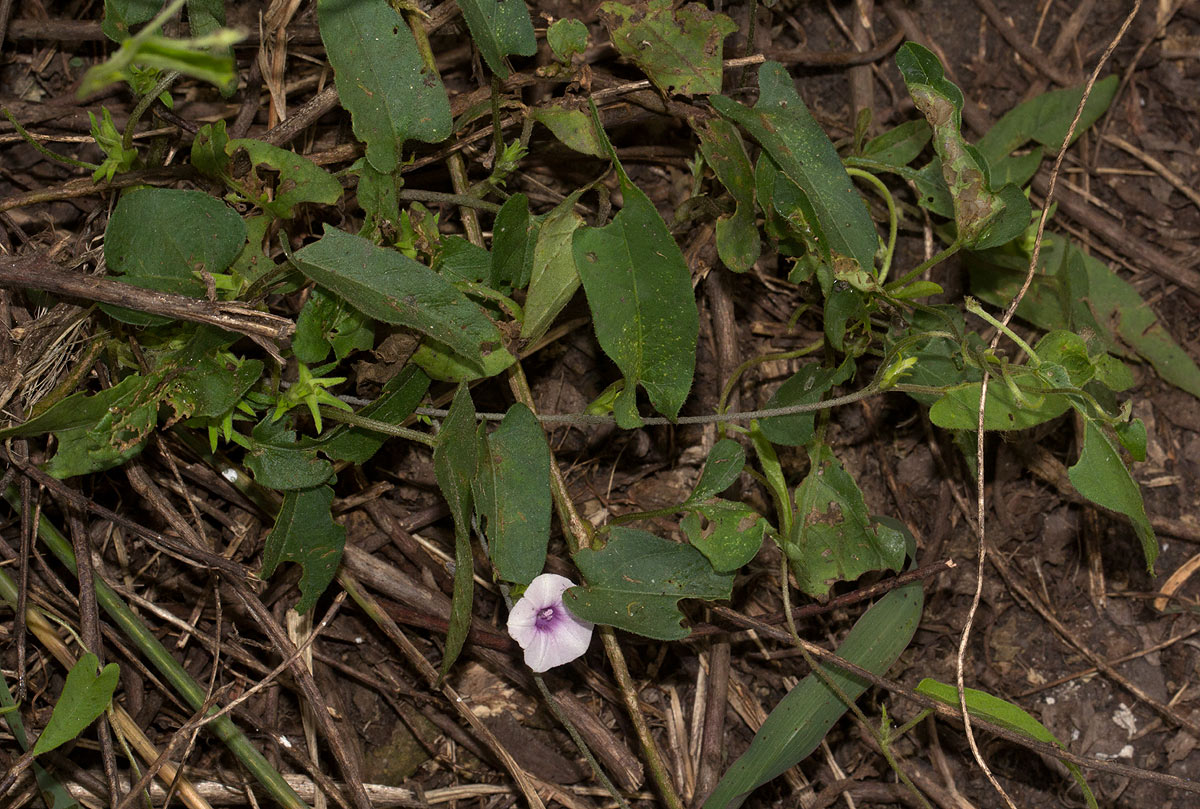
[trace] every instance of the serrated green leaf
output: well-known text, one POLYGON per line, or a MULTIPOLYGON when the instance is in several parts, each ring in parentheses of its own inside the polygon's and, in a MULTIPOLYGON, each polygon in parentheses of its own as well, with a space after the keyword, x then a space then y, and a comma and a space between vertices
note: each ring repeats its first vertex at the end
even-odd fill
POLYGON ((423 66, 414 37, 403 17, 385 0, 319 0, 317 6, 319 26, 329 61, 333 68, 340 102, 351 114, 353 131, 358 138, 366 143, 366 158, 377 171, 388 175, 399 165, 401 148, 406 140, 414 139, 429 143, 441 141, 449 135, 452 125, 449 103, 439 75, 423 66))
MULTIPOLYGON (((223 273, 237 257, 246 241, 247 229, 241 217, 224 203, 202 192, 159 188, 145 188, 132 191, 121 197, 106 227, 104 249, 107 266, 122 282, 147 289, 197 297, 205 295, 206 286, 199 273, 223 273)), ((119 320, 136 325, 161 325, 170 319, 102 304, 101 309, 119 320)))
MULTIPOLYGON (((849 708, 816 672, 809 674, 780 701, 757 732, 748 750, 730 767, 703 805, 703 809, 737 809, 753 791, 806 758, 849 708)), ((910 642, 920 620, 923 604, 923 592, 919 582, 890 591, 861 617, 837 649, 838 656, 877 675, 886 673, 910 642)), ((821 663, 821 669, 847 698, 856 699, 867 689, 868 682, 829 663, 821 663)))
POLYGON ((729 598, 734 575, 716 572, 704 556, 693 546, 672 542, 643 531, 616 526, 611 531, 607 543, 602 550, 582 549, 573 558, 587 582, 587 586, 571 588, 564 595, 564 602, 576 617, 595 623, 609 625, 658 640, 679 640, 691 632, 682 625, 678 602, 684 598, 716 599, 729 598))
MULTIPOLYGON (((385 384, 379 397, 358 411, 356 415, 398 426, 411 415, 428 389, 430 378, 415 366, 407 365, 394 377, 385 384)), ((365 428, 340 425, 320 439, 310 444, 331 459, 363 464, 373 456, 390 437, 365 428)))
POLYGON ((288 562, 299 564, 303 570, 299 586, 301 597, 294 608, 301 613, 308 611, 333 580, 341 560, 345 541, 345 529, 333 521, 331 513, 333 489, 323 485, 312 488, 286 492, 274 526, 264 545, 261 578, 269 578, 281 563, 288 562))
POLYGON ((754 108, 750 109, 722 96, 713 96, 710 101, 719 114, 745 128, 763 147, 786 176, 807 195, 815 214, 814 228, 819 228, 837 262, 852 260, 863 270, 872 270, 878 243, 878 237, 866 206, 851 181, 834 146, 796 92, 792 79, 783 66, 775 62, 765 62, 759 69, 760 98, 754 108))
POLYGON ((504 347, 499 330, 482 308, 468 299, 447 280, 428 268, 396 251, 376 246, 366 240, 326 226, 323 238, 294 253, 298 269, 311 279, 342 298, 368 316, 384 322, 405 326, 430 337, 447 346, 477 369, 484 370, 486 361, 505 361, 504 368, 513 361, 504 347))
POLYGON ((1085 415, 1085 438, 1078 462, 1068 469, 1069 479, 1081 495, 1098 504, 1128 517, 1141 544, 1148 570, 1152 573, 1159 549, 1156 537, 1146 514, 1140 489, 1122 460, 1116 447, 1099 425, 1085 415))
POLYGON ((451 612, 440 676, 445 676, 461 652, 470 626, 473 597, 473 561, 470 543, 472 504, 472 483, 477 473, 479 460, 474 407, 466 385, 460 385, 439 432, 433 459, 437 482, 450 509, 455 528, 455 568, 451 612))
MULTIPOLYGON (((1013 703, 985 692, 965 687, 964 694, 967 710, 971 716, 1000 725, 1036 741, 1054 745, 1065 750, 1066 746, 1035 718, 1013 703)), ((924 678, 917 686, 915 690, 957 710, 961 709, 957 688, 930 678, 924 678)), ((1063 762, 1083 792, 1089 807, 1098 809, 1098 805, 1078 766, 1070 762, 1063 762)))
POLYGON ((296 205, 308 202, 333 205, 342 197, 342 188, 337 179, 306 157, 256 139, 237 139, 226 142, 224 149, 232 159, 244 152, 251 166, 247 175, 236 178, 237 188, 250 191, 252 200, 264 210, 279 218, 292 218, 296 205), (256 171, 261 165, 278 174, 278 180, 269 191, 256 171))
POLYGON ((577 190, 545 216, 536 235, 530 272, 529 289, 525 304, 525 317, 520 336, 527 343, 534 343, 543 336, 554 320, 578 290, 580 282, 573 255, 573 235, 585 222, 573 209, 580 195, 577 190))
POLYGON ((524 2, 513 0, 456 0, 472 37, 489 68, 502 79, 508 77, 510 72, 504 58, 511 55, 531 56, 536 52, 537 46, 533 24, 524 2))
POLYGON ((111 702, 119 679, 119 666, 115 663, 110 663, 97 673, 99 662, 97 656, 89 652, 80 657, 68 674, 61 694, 49 721, 34 745, 31 752, 35 756, 46 753, 75 738, 100 716, 111 702))
POLYGON ((825 444, 818 444, 809 450, 810 471, 795 493, 796 520, 784 543, 784 549, 800 589, 810 596, 821 597, 827 595, 831 586, 840 581, 852 581, 869 571, 888 569, 899 571, 903 564, 906 551, 905 539, 901 533, 884 524, 872 525, 863 496, 856 483, 825 444))
POLYGON ((625 205, 610 223, 603 228, 583 227, 575 232, 572 245, 575 266, 588 299, 598 343, 623 373, 625 384, 614 405, 614 416, 623 429, 641 425, 636 406, 636 389, 639 384, 647 391, 653 407, 671 419, 677 416, 692 386, 699 321, 689 269, 679 248, 650 199, 630 181, 609 144, 625 205))
POLYGON ((717 220, 716 231, 718 254, 725 265, 736 272, 745 272, 758 260, 761 250, 760 238, 755 219, 755 175, 743 142, 735 127, 723 119, 713 119, 696 129, 702 154, 721 182, 735 199, 736 207, 733 215, 723 215, 717 220))
POLYGON ((961 135, 962 92, 946 78, 941 63, 931 51, 915 42, 907 42, 897 51, 896 62, 917 107, 925 116, 932 128, 934 147, 940 159, 942 174, 953 199, 957 238, 964 245, 979 249, 1005 243, 1019 235, 1029 224, 1031 212, 1028 201, 1017 187, 1011 184, 994 189, 989 180, 987 160, 961 135))
MULTIPOLYGON (((837 369, 825 369, 816 364, 807 365, 783 383, 766 403, 764 410, 803 404, 815 404, 833 387, 846 381, 854 374, 855 366, 853 360, 848 358, 837 369)), ((812 440, 814 433, 816 411, 781 416, 773 416, 759 420, 759 429, 773 443, 785 446, 802 446, 812 440)))
POLYGON ((510 407, 499 427, 481 440, 478 473, 472 484, 476 511, 482 519, 489 544, 491 560, 498 579, 527 586, 543 570, 548 546, 552 505, 549 483, 550 453, 542 427, 531 411, 519 402, 510 407))
POLYGON ((633 2, 615 2, 611 0, 600 5, 600 17, 609 30, 613 44, 621 55, 632 61, 664 92, 686 95, 716 93, 720 91, 722 80, 722 44, 725 37, 737 30, 737 24, 724 14, 716 14, 694 2, 673 10, 671 0, 637 0, 633 2))

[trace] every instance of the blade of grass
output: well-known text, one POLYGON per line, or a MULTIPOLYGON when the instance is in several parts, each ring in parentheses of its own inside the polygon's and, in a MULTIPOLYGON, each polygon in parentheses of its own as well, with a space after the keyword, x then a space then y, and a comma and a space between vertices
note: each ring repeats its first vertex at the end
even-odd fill
MULTIPOLYGON (((154 667, 194 709, 199 710, 205 704, 206 692, 170 654, 149 629, 129 608, 121 597, 97 576, 95 581, 97 601, 111 619, 127 636, 154 667)), ((209 725, 212 731, 244 765, 276 802, 287 809, 310 809, 229 717, 221 717, 209 725)), ((51 551, 74 575, 78 575, 77 563, 70 542, 42 515, 38 525, 38 535, 51 551)), ((4 492, 5 499, 16 509, 20 510, 20 502, 15 488, 10 486, 4 492)))

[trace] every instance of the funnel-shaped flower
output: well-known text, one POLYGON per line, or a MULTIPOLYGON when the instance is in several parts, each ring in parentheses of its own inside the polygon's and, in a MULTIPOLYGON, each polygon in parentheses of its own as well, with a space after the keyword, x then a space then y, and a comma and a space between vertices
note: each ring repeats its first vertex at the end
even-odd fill
POLYGON ((563 604, 563 592, 576 584, 566 578, 555 574, 541 574, 530 583, 521 599, 514 604, 508 620, 508 633, 525 650, 524 661, 535 672, 540 673, 573 660, 585 653, 590 643, 594 624, 578 620, 563 604))

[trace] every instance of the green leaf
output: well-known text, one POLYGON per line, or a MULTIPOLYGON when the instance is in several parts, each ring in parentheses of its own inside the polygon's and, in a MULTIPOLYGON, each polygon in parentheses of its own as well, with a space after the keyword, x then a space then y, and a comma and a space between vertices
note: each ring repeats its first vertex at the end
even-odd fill
POLYGON ((310 489, 328 481, 333 474, 333 467, 328 461, 318 458, 316 449, 301 446, 298 442, 295 431, 286 429, 287 421, 281 420, 272 422, 269 416, 253 428, 244 462, 258 483, 268 488, 284 491, 290 491, 310 489))
POLYGON ((918 157, 932 137, 932 131, 925 120, 912 120, 899 125, 870 140, 863 149, 863 157, 891 167, 901 167, 906 166, 918 157))
POLYGON ((542 427, 531 411, 519 402, 510 407, 499 427, 489 435, 484 435, 480 441, 479 471, 472 484, 476 511, 482 518, 490 545, 491 560, 498 579, 527 586, 543 569, 549 540, 552 503, 549 485, 550 453, 542 427))
MULTIPOLYGON (((988 162, 994 182, 1006 181, 1022 184, 1032 176, 1040 163, 1042 154, 1040 150, 1036 151, 1037 160, 1022 162, 1019 157, 1010 157, 1011 152, 1032 140, 1044 146, 1053 155, 1061 149, 1063 141, 1077 110, 1085 88, 1081 86, 1050 91, 1022 103, 1005 114, 978 142, 978 149, 988 162)), ((1110 75, 1098 81, 1093 87, 1073 136, 1073 142, 1097 121, 1110 106, 1119 82, 1118 76, 1110 75)))
MULTIPOLYGON (((753 791, 809 756, 848 707, 817 673, 809 674, 780 701, 755 735, 748 750, 730 767, 701 809, 737 809, 753 791)), ((890 591, 861 617, 837 649, 838 656, 877 675, 886 673, 910 642, 920 620, 923 604, 923 592, 919 582, 890 591)), ((820 668, 847 698, 855 700, 867 689, 868 682, 829 663, 822 663, 820 668)))
POLYGON ((604 138, 592 116, 583 110, 570 108, 559 104, 537 107, 532 113, 533 119, 547 127, 559 141, 574 151, 602 158, 608 155, 604 138))
POLYGON ((587 296, 598 342, 622 372, 626 383, 613 408, 618 425, 628 429, 641 423, 636 404, 636 388, 639 384, 646 390, 654 407, 669 418, 676 418, 690 390, 694 371, 699 322, 689 269, 680 250, 650 199, 630 181, 610 145, 610 152, 618 177, 625 207, 604 228, 582 227, 573 235, 573 259, 587 296))
POLYGON ((828 446, 820 443, 809 449, 810 471, 796 491, 795 498, 797 518, 790 535, 785 538, 784 549, 800 589, 810 596, 819 597, 827 595, 831 586, 840 581, 852 581, 869 571, 888 569, 900 571, 906 554, 905 538, 901 533, 884 524, 872 525, 863 496, 854 480, 841 465, 828 446))
MULTIPOLYGON (((216 274, 225 271, 237 257, 246 241, 247 229, 241 217, 224 203, 202 192, 171 189, 145 188, 132 191, 122 196, 108 223, 105 234, 104 253, 108 268, 125 283, 147 289, 197 297, 204 296, 206 288, 201 273, 216 274)), ((166 318, 102 304, 102 310, 119 320, 136 325, 160 325, 170 321, 166 318)))
POLYGON ((366 143, 366 159, 379 173, 390 174, 399 165, 401 148, 406 140, 414 139, 429 143, 441 141, 450 134, 452 124, 448 99, 438 73, 424 68, 414 37, 403 18, 386 0, 319 0, 317 6, 319 26, 342 105, 351 113, 354 135, 366 143))
POLYGON ((443 343, 476 368, 483 369, 487 360, 511 362, 512 358, 504 348, 500 332, 481 307, 471 301, 447 280, 428 268, 394 250, 378 247, 366 240, 326 226, 323 238, 293 254, 298 268, 311 279, 342 298, 368 316, 384 322, 405 326, 443 343))
POLYGON ((1146 514, 1140 489, 1123 462, 1115 445, 1096 422, 1085 415, 1085 440, 1078 462, 1068 469, 1069 478, 1079 493, 1093 502, 1129 517, 1141 545, 1151 575, 1159 548, 1153 529, 1146 514))
POLYGON ((238 154, 245 154, 250 160, 250 169, 246 175, 236 178, 236 187, 250 192, 250 199, 268 213, 281 218, 292 218, 296 205, 308 202, 333 205, 342 197, 342 188, 337 179, 306 157, 256 139, 235 139, 227 142, 224 147, 236 167, 238 154), (269 191, 256 169, 263 166, 278 174, 278 180, 269 191))
POLYGON ((709 101, 722 116, 742 126, 759 142, 782 171, 808 197, 816 218, 809 224, 815 229, 819 229, 833 255, 835 265, 850 260, 856 263, 861 270, 872 270, 878 243, 878 237, 866 206, 851 181, 831 141, 810 113, 796 91, 791 77, 783 66, 775 62, 765 62, 759 69, 760 97, 755 107, 750 109, 722 96, 713 96, 709 101))
POLYGON ((364 228, 359 235, 377 243, 389 241, 399 225, 401 217, 397 192, 397 176, 393 173, 382 173, 374 169, 363 157, 351 164, 350 171, 359 176, 355 197, 365 216, 364 228), (371 239, 373 233, 378 237, 371 239))
POLYGON ((586 50, 588 38, 588 28, 583 22, 577 19, 558 19, 548 27, 546 35, 547 41, 556 58, 563 63, 569 63, 572 57, 578 54, 582 54, 586 50))
POLYGON ((472 483, 477 473, 479 459, 474 407, 467 386, 459 385, 446 419, 442 423, 433 459, 437 482, 450 509, 455 528, 455 567, 451 613, 440 675, 445 676, 461 652, 469 630, 473 598, 473 561, 470 542, 472 503, 472 483))
POLYGON ((190 152, 191 163, 199 172, 214 179, 222 179, 228 176, 230 160, 226 150, 229 140, 225 121, 221 119, 214 123, 202 125, 194 138, 190 152))
POLYGON ((761 250, 760 239, 755 219, 755 175, 743 142, 735 127, 723 119, 710 119, 703 127, 697 128, 700 148, 705 160, 712 168, 720 181, 734 197, 737 206, 733 215, 723 215, 717 220, 716 231, 718 254, 725 265, 736 272, 745 272, 758 260, 761 250))
POLYGON ((511 55, 531 56, 536 52, 537 46, 533 25, 525 4, 522 0, 457 0, 472 37, 489 68, 502 79, 507 78, 510 72, 504 58, 511 55))
POLYGON ((942 174, 952 196, 959 242, 977 249, 1005 243, 1020 234, 1029 224, 1031 212, 1029 204, 1017 186, 1008 185, 995 191, 990 184, 986 159, 961 136, 962 92, 945 78, 942 65, 931 51, 913 42, 906 42, 898 51, 896 61, 916 105, 932 126, 934 147, 940 159, 942 174))
POLYGON ((584 620, 616 627, 658 640, 679 640, 691 632, 681 625, 683 616, 678 608, 679 599, 685 598, 712 600, 729 598, 734 575, 718 573, 696 548, 664 539, 643 531, 616 526, 612 528, 607 544, 600 550, 582 549, 573 558, 587 582, 587 586, 571 588, 564 595, 564 602, 573 614, 584 620))
POLYGON ((336 360, 340 361, 352 352, 372 349, 374 339, 373 321, 337 297, 316 288, 312 292, 298 316, 292 346, 294 355, 300 362, 313 366, 323 362, 332 348, 336 360))
POLYGON ((301 614, 308 611, 332 581, 340 564, 345 542, 345 529, 333 521, 331 513, 333 490, 327 485, 306 489, 286 492, 273 529, 267 537, 263 551, 263 564, 260 577, 268 579, 282 562, 297 563, 303 568, 299 585, 301 597, 294 609, 301 614))
POLYGON ((78 98, 83 98, 115 82, 136 80, 134 73, 137 67, 157 69, 161 71, 176 71, 223 88, 229 86, 236 78, 233 64, 231 46, 243 38, 243 33, 229 29, 221 29, 205 36, 188 39, 173 39, 157 35, 146 28, 133 37, 125 38, 118 49, 104 62, 93 66, 84 75, 76 92, 78 98))
MULTIPOLYGON (((42 802, 47 809, 80 809, 79 803, 73 799, 70 793, 61 781, 35 761, 32 766, 42 802)), ((6 681, 0 681, 0 712, 12 736, 22 750, 29 750, 30 744, 18 708, 6 681)))
MULTIPOLYGON (((829 390, 853 376, 855 365, 852 359, 847 359, 836 369, 825 369, 816 364, 807 365, 783 383, 770 398, 764 409, 771 409, 819 402, 829 390)), ((786 446, 801 446, 813 440, 816 412, 812 411, 783 416, 772 416, 759 421, 759 429, 774 444, 786 446)))
POLYGON ((32 748, 32 755, 37 756, 51 751, 65 743, 74 739, 102 714, 111 702, 119 679, 119 666, 115 663, 110 663, 97 673, 99 662, 97 656, 89 652, 83 655, 71 669, 67 676, 62 693, 53 710, 50 720, 32 748))
MULTIPOLYGON (((1065 750, 1066 746, 1040 722, 1017 705, 988 693, 974 689, 965 688, 964 693, 967 709, 971 716, 999 725, 1036 741, 1051 744, 1065 750)), ((959 695, 955 686, 942 683, 931 678, 924 678, 917 686, 915 690, 957 710, 960 709, 959 695)), ((1098 805, 1078 766, 1070 762, 1063 762, 1081 789, 1090 808, 1098 809, 1098 805)))
POLYGON ((737 30, 737 24, 724 14, 715 14, 696 2, 672 10, 671 0, 636 0, 632 2, 616 2, 610 0, 600 5, 600 18, 609 30, 613 44, 621 55, 635 63, 661 91, 688 96, 720 92, 722 81, 722 44, 725 37, 737 30))
POLYGON ((730 439, 723 439, 716 442, 710 450, 699 480, 686 503, 702 502, 726 490, 735 483, 743 470, 745 463, 745 452, 739 443, 730 439))
POLYGON ((528 196, 518 193, 508 199, 497 214, 493 227, 492 249, 490 254, 491 270, 490 286, 495 290, 505 286, 515 289, 525 288, 530 282, 540 224, 529 212, 528 196))
MULTIPOLYGON (((356 415, 398 426, 411 415, 429 387, 430 378, 417 367, 407 364, 399 373, 385 384, 379 397, 358 411, 356 415)), ((340 425, 319 440, 311 444, 331 459, 363 464, 381 448, 390 436, 364 428, 340 425)))
POLYGON ((536 237, 530 271, 529 289, 525 304, 525 317, 520 336, 527 343, 533 343, 540 339, 580 286, 579 274, 575 266, 572 244, 575 231, 584 224, 583 220, 573 209, 580 195, 578 190, 544 216, 536 237))
POLYGON ((160 0, 104 0, 104 17, 102 23, 102 31, 107 37, 115 42, 119 42, 129 37, 132 32, 132 27, 152 20, 162 7, 160 0))
MULTIPOLYGON (((984 429, 1005 431, 1026 429, 1056 418, 1066 412, 1071 403, 1062 395, 1045 393, 1047 384, 1023 367, 1009 367, 1014 382, 1028 399, 1026 405, 1020 402, 1003 379, 993 376, 989 383, 984 429)), ((981 382, 970 382, 954 386, 945 392, 931 407, 930 418, 936 426, 952 430, 976 430, 978 426, 978 411, 981 389, 981 382)))
POLYGON ((680 527, 690 542, 708 559, 714 570, 720 573, 733 572, 750 562, 758 553, 768 528, 766 520, 746 504, 716 498, 706 503, 691 504, 689 513, 680 521, 680 527))

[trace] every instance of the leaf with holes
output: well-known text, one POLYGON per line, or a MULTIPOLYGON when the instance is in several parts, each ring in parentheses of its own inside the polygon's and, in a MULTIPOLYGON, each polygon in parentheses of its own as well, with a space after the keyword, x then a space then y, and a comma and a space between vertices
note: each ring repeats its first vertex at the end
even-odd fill
POLYGON ((263 565, 259 575, 264 579, 270 577, 282 562, 291 562, 301 565, 302 573, 299 585, 301 596, 294 609, 301 613, 308 611, 333 580, 341 560, 345 541, 345 528, 333 522, 331 511, 334 491, 328 486, 321 485, 312 488, 286 492, 274 527, 266 540, 263 551, 263 565))
POLYGON ((600 17, 610 32, 613 44, 621 55, 632 61, 664 92, 686 95, 716 93, 722 89, 722 44, 725 37, 737 30, 737 25, 727 16, 714 13, 694 2, 674 9, 670 0, 638 0, 634 3, 610 1, 600 5, 600 17))

